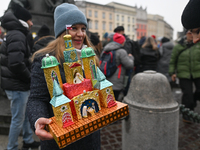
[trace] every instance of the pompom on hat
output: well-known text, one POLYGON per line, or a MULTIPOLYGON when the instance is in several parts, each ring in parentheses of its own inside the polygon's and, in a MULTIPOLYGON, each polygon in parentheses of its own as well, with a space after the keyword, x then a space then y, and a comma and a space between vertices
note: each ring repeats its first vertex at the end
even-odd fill
POLYGON ((66 30, 66 25, 67 25, 84 24, 87 28, 87 20, 85 16, 78 8, 78 7, 72 4, 64 3, 62 3, 62 4, 56 7, 54 14, 54 22, 55 20, 54 27, 55 37, 57 38, 58 36, 66 30))
POLYGON ((115 33, 113 37, 113 41, 119 43, 119 44, 123 44, 125 42, 125 38, 122 34, 116 33, 115 33))
POLYGON ((32 19, 32 16, 30 12, 26 9, 19 5, 20 4, 13 3, 11 6, 11 7, 13 11, 13 13, 17 19, 20 19, 26 22, 27 21, 32 19))
POLYGON ((200 0, 190 0, 184 9, 184 10, 181 17, 181 21, 184 28, 188 29, 192 29, 200 27, 200 0))

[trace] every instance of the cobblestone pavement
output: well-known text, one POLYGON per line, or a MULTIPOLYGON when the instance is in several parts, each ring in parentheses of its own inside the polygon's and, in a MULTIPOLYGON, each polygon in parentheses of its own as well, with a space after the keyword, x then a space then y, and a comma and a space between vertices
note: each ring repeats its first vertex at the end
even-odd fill
MULTIPOLYGON (((196 123, 190 124, 184 123, 182 120, 182 116, 180 113, 179 120, 179 141, 178 145, 179 150, 200 150, 200 124, 196 123)), ((122 126, 122 121, 120 120, 115 123, 110 125, 106 127, 101 130, 101 150, 122 150, 122 126)), ((173 89, 172 94, 173 94, 173 98, 179 103, 180 103, 182 93, 181 93, 180 89, 173 89)), ((195 112, 199 113, 200 115, 200 102, 198 102, 198 104, 196 108, 195 107, 195 112)))
MULTIPOLYGON (((200 124, 195 123, 191 124, 187 124, 182 121, 182 117, 180 113, 180 116, 179 121, 180 119, 179 126, 179 150, 200 150, 200 124)), ((122 124, 122 120, 120 120, 112 124, 101 129, 101 150, 122 150, 122 124)), ((8 137, 4 135, 0 135, 0 150, 4 150, 6 147, 8 139, 8 137)), ((180 89, 174 89, 172 93, 173 93, 173 98, 179 103, 180 103, 181 93, 180 89)), ((199 101, 196 109, 195 107, 195 112, 199 113, 200 115, 200 103, 199 101)), ((22 144, 22 139, 20 136, 19 141, 19 148, 21 148, 22 144)), ((38 141, 39 140, 34 134, 34 139, 38 141)))

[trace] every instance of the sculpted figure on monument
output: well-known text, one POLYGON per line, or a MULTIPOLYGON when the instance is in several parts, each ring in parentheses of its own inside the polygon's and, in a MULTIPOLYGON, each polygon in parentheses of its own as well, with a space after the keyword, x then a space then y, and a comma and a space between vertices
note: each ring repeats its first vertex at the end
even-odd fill
POLYGON ((31 10, 35 8, 31 8, 36 5, 42 7, 40 6, 45 7, 46 5, 46 8, 41 9, 44 10, 42 11, 47 10, 47 12, 52 13, 54 12, 55 7, 61 4, 66 2, 69 3, 75 4, 74 0, 39 0, 35 1, 27 0, 11 0, 9 5, 8 8, 8 9, 10 8, 12 3, 15 2, 13 3, 17 3, 23 7, 24 7, 29 10, 31 10), (46 3, 45 4, 45 5, 42 4, 46 3))
POLYGON ((48 11, 50 12, 54 12, 54 10, 56 7, 57 6, 63 3, 65 3, 65 2, 74 4, 74 0, 45 0, 46 3, 49 8, 48 11))

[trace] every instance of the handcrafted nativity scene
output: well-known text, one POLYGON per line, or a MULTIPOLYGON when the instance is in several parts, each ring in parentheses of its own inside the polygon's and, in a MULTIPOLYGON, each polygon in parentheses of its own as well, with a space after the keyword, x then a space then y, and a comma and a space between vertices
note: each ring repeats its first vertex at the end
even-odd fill
POLYGON ((81 51, 81 55, 82 61, 78 60, 76 49, 72 46, 71 35, 64 35, 65 44, 64 57, 65 61, 63 65, 66 81, 63 85, 59 69, 59 64, 56 58, 47 54, 42 60, 42 67, 41 67, 44 71, 45 76, 47 85, 51 98, 50 105, 51 103, 54 113, 54 117, 51 118, 53 123, 50 124, 49 127, 50 132, 53 136, 57 143, 60 148, 62 148, 71 143, 121 118, 128 115, 128 105, 118 102, 116 102, 113 91, 112 87, 112 83, 108 81, 104 75, 96 65, 95 59, 95 55, 94 50, 90 47, 85 48, 81 51))

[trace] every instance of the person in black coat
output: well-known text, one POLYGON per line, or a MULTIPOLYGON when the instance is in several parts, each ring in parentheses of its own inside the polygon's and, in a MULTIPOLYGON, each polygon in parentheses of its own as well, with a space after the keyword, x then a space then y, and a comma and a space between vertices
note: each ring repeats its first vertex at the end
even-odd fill
POLYGON ((7 11, 1 19, 1 26, 7 31, 7 35, 5 37, 0 49, 1 65, 1 86, 5 91, 8 98, 11 102, 11 112, 12 116, 9 134, 9 139, 7 147, 8 150, 18 150, 18 137, 22 129, 23 131, 23 148, 36 148, 40 145, 39 142, 34 142, 34 139, 32 137, 33 133, 30 126, 26 112, 26 105, 30 91, 30 72, 31 64, 29 60, 31 53, 27 37, 30 29, 33 24, 31 20, 32 16, 26 9, 17 4, 13 3, 12 6, 12 10, 7 11))
POLYGON ((50 34, 50 30, 48 26, 44 25, 41 25, 43 26, 39 29, 38 34, 34 39, 34 44, 32 49, 32 53, 34 53, 40 49, 46 47, 48 43, 55 39, 55 37, 51 35, 50 34))
POLYGON ((100 40, 99 39, 98 35, 97 35, 93 33, 91 33, 90 38, 90 39, 95 48, 94 50, 96 55, 97 55, 98 58, 100 58, 100 55, 102 51, 102 45, 100 40))
POLYGON ((151 37, 147 37, 145 41, 140 50, 140 59, 141 63, 140 68, 140 72, 142 72, 148 70, 152 70, 156 71, 157 63, 157 62, 159 58, 159 52, 156 44, 154 39, 151 37))

